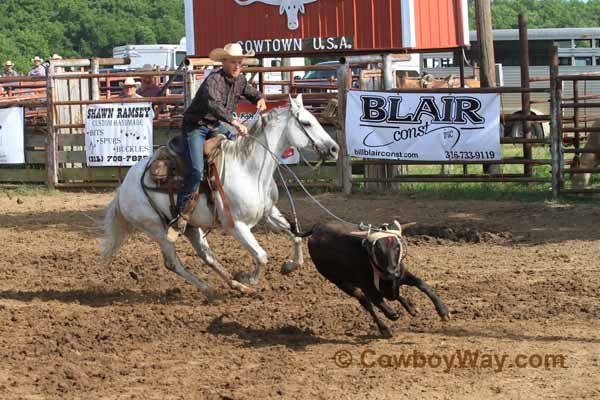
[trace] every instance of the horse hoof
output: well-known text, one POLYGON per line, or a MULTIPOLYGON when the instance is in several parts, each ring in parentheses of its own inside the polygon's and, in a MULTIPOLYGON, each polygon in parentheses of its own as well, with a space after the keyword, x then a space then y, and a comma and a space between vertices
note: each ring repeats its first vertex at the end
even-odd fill
POLYGON ((444 315, 441 315, 441 317, 442 321, 447 322, 450 320, 450 314, 448 313, 444 315))
POLYGON ((247 294, 251 293, 252 291, 250 288, 243 284, 235 280, 232 280, 230 284, 231 288, 235 289, 242 293, 247 294))
POLYGON ((253 275, 253 274, 245 272, 237 272, 234 277, 234 281, 235 280, 244 284, 249 285, 254 285, 258 283, 258 278, 253 275))
POLYGON ((211 303, 217 299, 218 297, 218 291, 211 287, 210 287, 206 289, 205 289, 204 293, 206 297, 206 301, 209 303, 211 303))
POLYGON ((281 269, 281 274, 286 275, 290 274, 300 266, 301 265, 291 260, 287 260, 282 266, 281 269))

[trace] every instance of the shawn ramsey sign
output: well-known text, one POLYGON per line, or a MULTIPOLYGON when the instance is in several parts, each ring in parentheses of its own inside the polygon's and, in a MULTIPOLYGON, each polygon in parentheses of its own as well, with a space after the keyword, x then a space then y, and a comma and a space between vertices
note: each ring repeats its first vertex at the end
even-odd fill
POLYGON ((152 127, 153 113, 151 103, 124 103, 120 104, 106 104, 90 105, 87 111, 85 124, 86 130, 85 142, 86 146, 86 157, 88 166, 130 166, 144 158, 151 155, 153 142, 152 133, 152 127))
POLYGON ((402 94, 352 91, 348 93, 346 120, 346 132, 349 156, 382 159, 438 161, 453 160, 472 161, 501 160, 500 137, 500 96, 496 94, 430 94, 420 93, 402 94))

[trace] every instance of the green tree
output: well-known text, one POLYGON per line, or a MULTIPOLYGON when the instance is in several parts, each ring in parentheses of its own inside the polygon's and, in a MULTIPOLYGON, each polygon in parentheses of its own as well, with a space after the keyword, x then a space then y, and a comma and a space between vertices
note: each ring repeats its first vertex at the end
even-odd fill
POLYGON ((119 45, 132 44, 178 43, 184 35, 184 8, 182 0, 129 0, 125 1, 109 0, 57 0, 53 1, 41 0, 1 0, 0 5, 0 62, 10 59, 16 64, 18 72, 27 72, 31 66, 31 59, 37 55, 45 59, 56 53, 69 58, 108 57, 112 56, 112 48, 119 45))

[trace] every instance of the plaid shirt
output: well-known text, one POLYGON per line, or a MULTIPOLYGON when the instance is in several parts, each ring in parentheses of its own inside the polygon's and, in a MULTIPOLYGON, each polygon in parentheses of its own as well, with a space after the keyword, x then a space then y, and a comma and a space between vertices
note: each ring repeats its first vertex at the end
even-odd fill
POLYGON ((191 104, 184 112, 183 126, 189 128, 201 125, 212 125, 219 121, 231 123, 233 121, 232 112, 236 110, 241 96, 255 104, 262 98, 262 94, 251 85, 247 81, 245 77, 241 75, 234 79, 229 77, 224 73, 223 69, 219 69, 208 76, 201 85, 191 104))

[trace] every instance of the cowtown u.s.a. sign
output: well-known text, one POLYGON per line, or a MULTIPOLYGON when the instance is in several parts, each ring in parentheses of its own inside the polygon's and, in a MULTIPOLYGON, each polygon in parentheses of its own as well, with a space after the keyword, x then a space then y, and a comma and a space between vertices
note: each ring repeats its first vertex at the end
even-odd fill
POLYGON ((343 0, 184 0, 186 16, 186 44, 188 56, 206 57, 213 48, 221 47, 227 43, 238 42, 247 50, 255 50, 259 56, 287 56, 326 53, 344 53, 432 49, 450 49, 468 44, 467 0, 436 0, 436 7, 431 7, 432 1, 418 0, 343 0))
POLYGON ((502 158, 500 144, 500 94, 445 94, 368 92, 352 91, 348 93, 346 120, 346 137, 349 156, 380 159, 431 161, 443 161, 450 160, 473 161, 499 160, 502 158))

